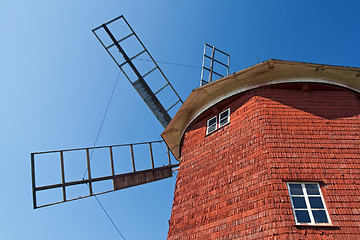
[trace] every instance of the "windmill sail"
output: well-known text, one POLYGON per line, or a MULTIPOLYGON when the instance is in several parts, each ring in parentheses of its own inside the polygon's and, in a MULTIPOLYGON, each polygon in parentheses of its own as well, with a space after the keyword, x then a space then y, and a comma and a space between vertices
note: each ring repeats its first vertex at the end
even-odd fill
POLYGON ((164 149, 165 145, 163 141, 147 142, 85 148, 71 149, 31 153, 31 159, 32 179, 33 207, 38 208, 75 200, 106 193, 126 188, 148 183, 167 178, 172 177, 172 168, 179 166, 179 164, 172 164, 169 149, 166 157, 161 156, 160 152, 164 149), (68 166, 76 166, 79 174, 74 174, 75 169, 68 166), (44 182, 51 180, 53 184, 44 184, 44 182), (148 155, 144 155, 144 148, 147 148, 148 155), (98 172, 100 168, 108 170, 98 172), (45 193, 50 192, 50 197, 45 193), (136 159, 137 154, 141 157, 136 159), (56 167, 50 167, 51 164, 56 167), (83 173, 86 168, 86 174, 83 173))
MULTIPOLYGON (((107 146, 61 150, 31 153, 32 184, 33 202, 34 209, 114 191, 172 177, 172 169, 180 165, 172 163, 169 150, 163 141, 147 142, 107 146), (156 153, 155 148, 158 144, 163 149, 167 148, 167 162, 163 162, 165 158, 156 153), (98 162, 93 157, 98 151, 103 152, 98 162), (146 146, 148 153, 146 157, 144 149, 135 153, 135 149, 146 146), (140 160, 135 161, 135 156, 141 156, 140 160), (54 162, 55 167, 46 166, 54 162), (79 174, 73 174, 77 170, 81 170, 79 174), (49 169, 54 170, 51 174, 49 169), (120 150, 126 148, 125 152, 120 150), (119 167, 115 166, 117 161, 119 167), (46 195, 49 191, 51 195, 46 195)), ((172 119, 171 115, 183 102, 173 87, 124 17, 120 16, 92 30, 95 35, 135 89, 155 115, 165 129, 172 119)))
POLYGON ((230 55, 216 48, 215 47, 205 43, 204 46, 203 60, 200 85, 201 86, 205 85, 219 78, 229 75, 230 65, 230 55), (210 51, 210 56, 206 53, 210 51), (208 62, 209 67, 206 67, 206 66, 208 62), (206 80, 206 72, 208 80, 206 80))
POLYGON ((125 16, 120 16, 92 30, 95 35, 102 45, 124 74, 154 114, 164 128, 168 125, 171 120, 170 112, 174 107, 182 104, 183 102, 180 97, 166 77, 160 68, 131 27, 124 17, 125 16), (137 64, 134 62, 140 60, 145 61, 142 63, 147 63, 147 66, 138 66, 142 64, 137 64), (130 55, 134 49, 138 50, 130 55), (161 98, 161 94, 163 94, 164 98, 161 98), (154 78, 155 77, 154 81, 150 78, 154 78))

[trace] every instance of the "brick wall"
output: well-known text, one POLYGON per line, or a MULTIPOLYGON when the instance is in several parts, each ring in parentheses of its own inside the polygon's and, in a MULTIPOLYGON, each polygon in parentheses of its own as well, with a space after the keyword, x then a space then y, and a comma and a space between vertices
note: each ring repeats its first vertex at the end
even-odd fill
POLYGON ((183 135, 180 165, 178 173, 169 230, 168 239, 317 239, 360 239, 360 101, 356 94, 347 90, 323 85, 309 84, 309 91, 302 91, 300 84, 258 88, 233 97, 215 105, 194 120, 183 135), (333 226, 323 227, 296 226, 285 181, 319 181, 333 226), (231 114, 230 123, 206 136, 206 120, 230 107, 231 114))

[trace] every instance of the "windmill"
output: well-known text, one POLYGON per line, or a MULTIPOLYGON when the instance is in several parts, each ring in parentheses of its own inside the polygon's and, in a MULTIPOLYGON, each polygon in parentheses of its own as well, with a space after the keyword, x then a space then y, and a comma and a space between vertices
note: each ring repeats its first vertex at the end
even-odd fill
MULTIPOLYGON (((110 192, 156 181, 174 176, 172 171, 179 165, 171 154, 168 147, 166 160, 155 151, 165 147, 165 141, 150 141, 126 144, 57 150, 31 153, 33 208, 39 208, 110 192), (38 163, 43 159, 54 161, 59 164, 56 169, 60 175, 50 184, 38 183, 39 177, 41 181, 45 176, 38 173, 38 163), (85 172, 82 177, 69 178, 66 169, 66 164, 69 158, 73 161, 82 161, 85 172), (102 151, 102 165, 108 165, 109 172, 94 176, 93 171, 92 158, 95 151, 102 151), (127 169, 121 165, 123 171, 119 172, 116 166, 116 153, 125 153, 130 157, 130 165, 127 169), (137 161, 135 157, 137 148, 147 148, 146 164, 144 164, 144 157, 142 154, 141 162, 137 161), (46 197, 39 202, 39 194, 56 190, 59 198, 46 197), (80 196, 72 194, 70 189, 77 186, 85 186, 87 192, 81 192, 80 196), (97 189, 94 185, 104 182, 112 183, 97 189)), ((119 68, 147 105, 164 128, 169 124, 174 114, 183 102, 181 98, 135 32, 127 21, 124 16, 120 16, 93 29, 92 31, 101 44, 119 68)), ((209 44, 205 44, 204 51, 200 86, 204 85, 218 78, 229 74, 229 55, 209 44), (221 71, 214 71, 215 64, 221 67, 221 71), (215 54, 220 54, 222 60, 215 59, 215 54)))

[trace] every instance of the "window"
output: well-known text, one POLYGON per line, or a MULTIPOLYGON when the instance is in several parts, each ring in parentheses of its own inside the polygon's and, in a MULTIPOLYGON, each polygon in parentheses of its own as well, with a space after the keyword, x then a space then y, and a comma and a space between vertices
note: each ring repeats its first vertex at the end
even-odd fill
POLYGON ((215 115, 214 117, 208 120, 207 123, 207 129, 206 134, 208 134, 216 130, 217 128, 217 118, 215 115))
POLYGON ((319 183, 303 182, 289 182, 287 184, 290 196, 293 211, 296 224, 299 225, 303 224, 308 225, 327 224, 331 224, 330 220, 324 201, 323 197, 321 193, 319 183))
POLYGON ((230 108, 220 113, 218 117, 219 117, 219 125, 218 127, 217 120, 217 116, 215 116, 211 118, 207 121, 207 127, 206 134, 208 134, 214 131, 219 128, 220 128, 229 123, 230 119, 230 108))
POLYGON ((228 122, 229 124, 230 116, 230 109, 228 109, 219 114, 219 128, 227 124, 228 122))

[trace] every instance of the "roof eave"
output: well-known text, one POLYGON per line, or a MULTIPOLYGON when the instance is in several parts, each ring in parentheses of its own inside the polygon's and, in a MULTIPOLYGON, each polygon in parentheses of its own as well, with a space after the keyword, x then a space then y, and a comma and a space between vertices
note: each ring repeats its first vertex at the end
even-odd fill
POLYGON ((211 106, 227 98, 242 92, 259 87, 275 84, 297 82, 312 82, 332 84, 350 89, 355 91, 360 92, 360 68, 335 66, 329 65, 287 61, 271 59, 242 70, 195 89, 194 89, 161 135, 177 160, 180 160, 180 149, 181 139, 188 125, 197 117, 211 106))

